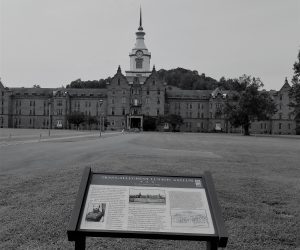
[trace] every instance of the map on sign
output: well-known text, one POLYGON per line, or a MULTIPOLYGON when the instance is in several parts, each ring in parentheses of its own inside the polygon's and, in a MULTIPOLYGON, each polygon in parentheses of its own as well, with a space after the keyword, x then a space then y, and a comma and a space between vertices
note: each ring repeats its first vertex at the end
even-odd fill
POLYGON ((215 232, 205 190, 201 178, 173 177, 145 176, 117 175, 94 174, 89 187, 80 225, 80 229, 95 230, 105 230, 159 232, 183 233, 200 234, 214 234, 215 232))

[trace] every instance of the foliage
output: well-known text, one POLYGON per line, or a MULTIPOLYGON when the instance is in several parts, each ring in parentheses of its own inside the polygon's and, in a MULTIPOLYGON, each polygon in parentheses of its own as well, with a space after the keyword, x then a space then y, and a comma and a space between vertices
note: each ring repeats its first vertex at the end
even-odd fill
POLYGON ((108 82, 112 79, 109 77, 105 79, 96 80, 92 80, 82 81, 80 78, 71 82, 71 83, 66 86, 66 88, 106 88, 106 82, 108 82))
POLYGON ((71 124, 77 125, 76 126, 78 130, 80 124, 84 122, 85 122, 86 119, 83 113, 79 112, 74 112, 70 114, 67 117, 68 122, 71 124))
POLYGON ((98 119, 94 116, 92 116, 88 115, 90 116, 85 116, 85 121, 88 125, 90 129, 91 127, 92 124, 97 124, 98 123, 98 119))
POLYGON ((157 118, 149 116, 145 116, 143 122, 143 130, 146 131, 155 131, 157 127, 156 124, 157 126, 157 118))
MULTIPOLYGON (((225 90, 232 90, 241 91, 245 90, 245 85, 241 84, 238 79, 226 79, 223 76, 218 82, 216 79, 206 76, 203 72, 200 76, 196 70, 190 70, 178 67, 178 68, 169 70, 161 69, 157 71, 159 78, 164 81, 169 85, 174 86, 186 90, 212 90, 218 87, 220 87, 225 90)), ((66 88, 106 88, 106 83, 111 81, 111 77, 105 79, 95 80, 90 80, 84 81, 80 79, 75 80, 66 86, 66 88)))
POLYGON ((34 88, 41 88, 40 85, 38 85, 34 84, 33 87, 34 88))
POLYGON ((159 117, 158 122, 159 124, 166 123, 167 123, 172 126, 171 127, 172 131, 175 132, 178 128, 179 130, 179 126, 183 124, 183 120, 181 116, 176 114, 167 114, 169 115, 161 116, 159 117))
POLYGON ((192 71, 187 69, 181 68, 175 68, 177 69, 166 70, 162 69, 158 71, 159 78, 165 81, 168 85, 175 86, 182 89, 191 90, 212 90, 218 87, 221 87, 226 90, 231 90, 242 91, 246 88, 243 84, 241 85, 238 79, 226 79, 223 77, 218 81, 212 78, 207 76, 203 73, 200 76, 196 70, 192 71))
POLYGON ((292 100, 289 105, 290 106, 293 108, 294 108, 294 112, 296 123, 296 130, 297 134, 300 133, 300 51, 299 49, 298 56, 298 62, 297 60, 294 64, 293 70, 294 68, 294 75, 292 79, 292 87, 291 87, 289 95, 292 100))
POLYGON ((276 106, 269 93, 264 90, 260 91, 259 89, 263 87, 263 83, 261 82, 259 78, 252 78, 249 76, 243 75, 245 76, 240 77, 241 85, 245 85, 246 89, 241 94, 238 101, 235 104, 227 103, 224 111, 229 122, 235 127, 243 126, 244 130, 244 135, 249 135, 249 128, 251 121, 260 120, 265 120, 269 119, 276 111, 276 106))

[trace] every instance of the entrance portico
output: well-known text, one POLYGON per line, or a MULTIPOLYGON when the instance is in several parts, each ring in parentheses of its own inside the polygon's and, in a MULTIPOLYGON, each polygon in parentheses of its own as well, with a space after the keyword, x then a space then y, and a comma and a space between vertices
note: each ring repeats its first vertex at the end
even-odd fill
POLYGON ((143 129, 143 116, 141 115, 127 115, 127 129, 137 128, 141 130, 143 129))

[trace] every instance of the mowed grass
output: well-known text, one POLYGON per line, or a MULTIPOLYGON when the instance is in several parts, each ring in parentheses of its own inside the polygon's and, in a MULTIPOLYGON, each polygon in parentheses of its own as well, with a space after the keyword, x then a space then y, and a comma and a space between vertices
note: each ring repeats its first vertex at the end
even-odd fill
MULTIPOLYGON (((295 137, 245 137, 238 135, 181 133, 141 133, 139 134, 129 134, 99 139, 91 138, 80 141, 66 141, 35 143, 0 148, 1 161, 6 158, 4 169, 0 168, 0 249, 74 249, 74 242, 68 242, 66 232, 84 167, 89 166, 98 171, 146 174, 179 175, 198 175, 209 169, 212 173, 229 236, 228 249, 296 249, 299 243, 300 165, 300 140, 295 137), (53 161, 49 160, 53 156, 51 152, 57 156, 53 161), (17 165, 24 159, 24 167, 17 165), (14 157, 20 161, 9 159, 14 157), (64 157, 63 163, 59 161, 64 157)), ((197 242, 158 240, 114 239, 110 238, 87 238, 87 249, 205 249, 205 244, 197 242)))

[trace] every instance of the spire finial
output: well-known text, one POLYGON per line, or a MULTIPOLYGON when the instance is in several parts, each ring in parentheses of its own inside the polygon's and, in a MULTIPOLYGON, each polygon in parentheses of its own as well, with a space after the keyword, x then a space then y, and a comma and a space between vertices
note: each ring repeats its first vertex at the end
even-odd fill
POLYGON ((119 64, 117 71, 117 73, 121 73, 121 68, 119 64))
POLYGON ((138 30, 143 30, 142 25, 142 13, 141 4, 140 6, 140 15, 139 26, 138 30))

